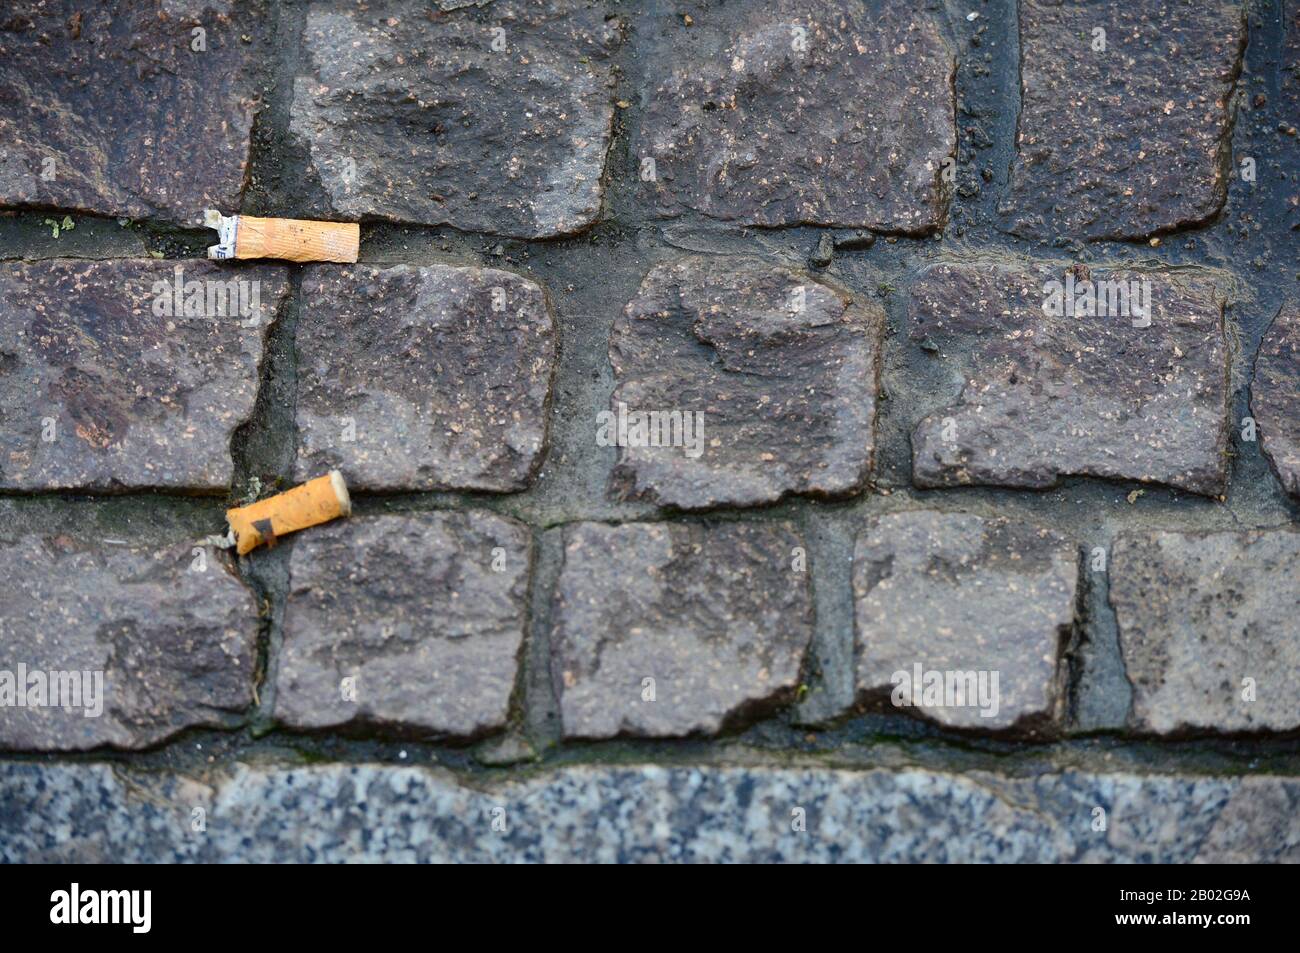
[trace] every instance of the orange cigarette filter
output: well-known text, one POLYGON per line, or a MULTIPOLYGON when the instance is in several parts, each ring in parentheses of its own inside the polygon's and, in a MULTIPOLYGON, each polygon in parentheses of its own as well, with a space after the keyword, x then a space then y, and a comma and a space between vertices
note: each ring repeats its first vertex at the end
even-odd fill
POLYGON ((273 545, 278 537, 343 516, 349 516, 351 512, 350 498, 342 475, 336 470, 285 492, 249 505, 227 510, 226 517, 234 536, 237 553, 244 555, 263 543, 273 545))
POLYGON ((359 225, 355 223, 342 223, 258 217, 244 215, 224 216, 217 211, 209 209, 204 212, 204 224, 218 231, 219 244, 208 247, 208 257, 212 259, 244 259, 271 258, 299 262, 357 262, 359 250, 359 225))

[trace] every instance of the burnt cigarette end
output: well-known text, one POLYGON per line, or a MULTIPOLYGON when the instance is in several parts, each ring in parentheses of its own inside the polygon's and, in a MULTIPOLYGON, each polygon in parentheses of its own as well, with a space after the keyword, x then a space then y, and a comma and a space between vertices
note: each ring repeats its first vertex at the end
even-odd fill
POLYGON ((273 545, 278 537, 351 514, 350 496, 340 471, 335 470, 287 491, 246 506, 227 510, 226 517, 235 538, 236 551, 242 556, 262 544, 273 545))
POLYGON ((253 525, 262 542, 270 548, 275 546, 276 538, 272 520, 268 518, 255 521, 253 525))

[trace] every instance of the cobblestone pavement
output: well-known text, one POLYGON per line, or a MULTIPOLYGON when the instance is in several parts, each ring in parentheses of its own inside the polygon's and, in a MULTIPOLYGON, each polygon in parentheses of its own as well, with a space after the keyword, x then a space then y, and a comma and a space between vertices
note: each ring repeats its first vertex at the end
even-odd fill
POLYGON ((587 0, 114 0, 16 0, 0 17, 0 860, 1245 861, 1300 861, 1300 5, 1280 0, 776 0, 748 3, 587 0), (362 222, 360 264, 208 263, 204 210, 362 222), (266 496, 337 467, 353 492, 353 515, 237 559, 212 545, 227 505, 266 496))

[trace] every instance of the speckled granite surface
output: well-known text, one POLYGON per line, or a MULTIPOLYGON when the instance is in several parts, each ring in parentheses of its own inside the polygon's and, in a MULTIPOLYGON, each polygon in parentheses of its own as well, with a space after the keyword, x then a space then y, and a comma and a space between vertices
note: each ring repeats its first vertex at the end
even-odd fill
POLYGON ((1015 779, 979 772, 962 776, 921 770, 883 771, 660 767, 570 768, 497 787, 466 787, 441 770, 370 765, 337 765, 283 770, 236 765, 231 773, 209 781, 115 769, 103 764, 61 765, 8 764, 0 770, 0 861, 220 861, 719 862, 1245 862, 1300 861, 1300 779, 1268 777, 1237 779, 1067 772, 1015 779))

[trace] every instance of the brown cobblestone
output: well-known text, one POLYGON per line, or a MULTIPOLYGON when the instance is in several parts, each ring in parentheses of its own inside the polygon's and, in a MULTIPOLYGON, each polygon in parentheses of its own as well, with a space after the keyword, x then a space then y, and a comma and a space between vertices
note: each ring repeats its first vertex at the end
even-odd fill
POLYGON ((1223 206, 1228 187, 1233 91, 1246 41, 1246 21, 1240 4, 1214 0, 1173 6, 1166 0, 1103 0, 1065 4, 1048 0, 1020 0, 1021 94, 1016 156, 1003 210, 1016 234, 1034 238, 1137 239, 1212 219, 1223 206))
POLYGON ((909 328, 912 339, 936 354, 932 359, 951 363, 961 379, 952 383, 955 401, 919 422, 912 435, 913 481, 923 487, 982 484, 1030 488, 1053 487, 1062 476, 1081 475, 1161 483, 1214 497, 1224 493, 1228 474, 1227 356, 1222 297, 1209 280, 1171 271, 1130 272, 1093 270, 1087 280, 1095 289, 1102 282, 1149 283, 1150 315, 1054 315, 1046 312, 1048 281, 1069 282, 1066 266, 1040 263, 1027 267, 971 264, 930 267, 911 289, 909 328))
MULTIPOLYGON (((875 301, 855 302, 848 294, 798 272, 753 261, 691 259, 653 269, 613 327, 609 354, 617 383, 611 400, 612 430, 630 414, 679 412, 695 423, 692 446, 622 446, 614 477, 615 490, 628 497, 647 497, 680 508, 766 503, 792 493, 833 496, 861 490, 869 472, 874 446, 874 425, 884 311, 875 301)), ((637 442, 634 415, 627 444, 637 442)))
POLYGON ((299 358, 297 478, 306 479, 332 468, 341 469, 350 487, 366 490, 519 490, 529 485, 544 452, 556 344, 553 320, 543 291, 536 283, 496 269, 401 265, 390 267, 313 267, 302 284, 302 313, 296 338, 299 358))
POLYGON ((259 612, 251 592, 236 578, 220 551, 183 545, 158 549, 57 536, 22 535, 0 546, 0 747, 28 751, 81 751, 107 746, 136 749, 153 745, 188 727, 223 725, 252 705, 259 612), (52 694, 45 694, 45 707, 33 707, 39 672, 80 676, 81 704, 54 708, 52 694), (20 708, 8 692, 26 690, 29 705, 20 708), (28 685, 17 684, 19 665, 27 669, 28 685))
POLYGON ((267 327, 275 320, 289 292, 286 270, 273 266, 231 268, 203 261, 131 261, 95 262, 57 261, 0 264, 0 488, 18 490, 96 489, 119 490, 154 488, 210 492, 227 490, 232 477, 231 437, 253 412, 267 327), (209 305, 221 306, 216 291, 227 293, 225 314, 214 314, 209 305))
POLYGON ((48 207, 135 218, 158 218, 198 225, 205 207, 239 208, 249 160, 251 126, 259 106, 260 44, 245 41, 266 15, 264 4, 248 0, 117 0, 112 4, 87 4, 70 0, 9 0, 0 18, 0 207, 48 207))

